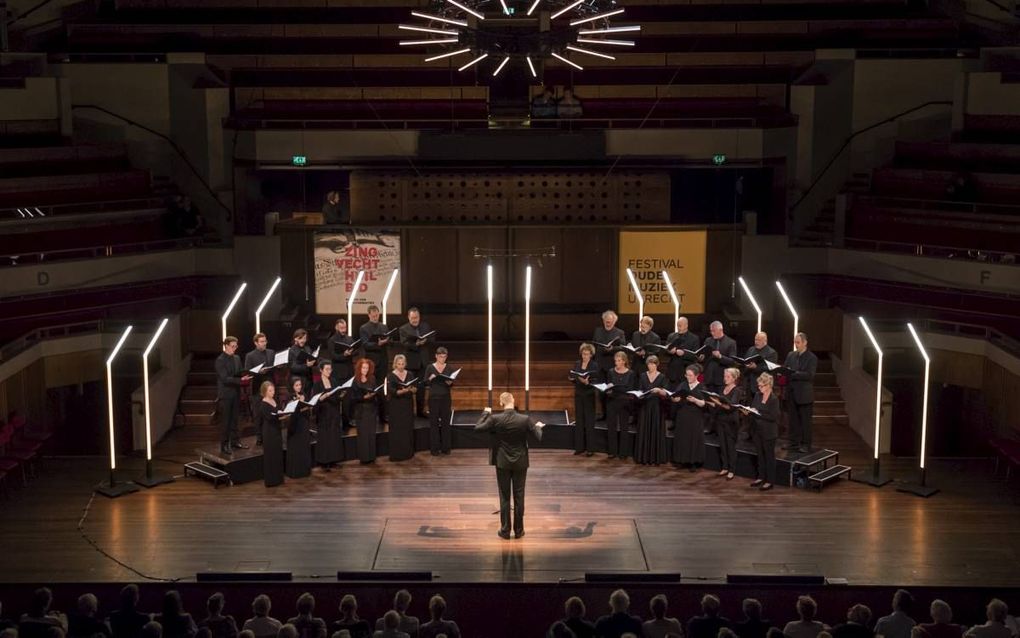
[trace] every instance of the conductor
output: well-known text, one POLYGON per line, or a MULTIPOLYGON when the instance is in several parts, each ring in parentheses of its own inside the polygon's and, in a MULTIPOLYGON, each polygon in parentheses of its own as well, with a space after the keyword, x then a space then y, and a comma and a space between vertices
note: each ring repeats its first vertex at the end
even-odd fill
POLYGON ((513 395, 504 391, 498 398, 504 412, 493 416, 491 408, 486 407, 475 427, 475 431, 490 432, 494 440, 490 455, 490 464, 495 465, 500 499, 500 528, 498 535, 504 539, 510 539, 510 501, 512 492, 514 514, 513 529, 516 538, 521 538, 526 534, 523 526, 525 486, 529 460, 527 437, 529 433, 540 441, 545 423, 533 422, 525 415, 515 412, 513 395))

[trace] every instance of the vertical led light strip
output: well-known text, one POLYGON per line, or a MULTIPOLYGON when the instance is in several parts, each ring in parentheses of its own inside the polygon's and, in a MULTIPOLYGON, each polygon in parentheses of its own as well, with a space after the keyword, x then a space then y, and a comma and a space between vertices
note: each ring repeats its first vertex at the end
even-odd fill
POLYGON ((883 360, 884 354, 863 316, 859 316, 859 321, 878 356, 875 407, 874 446, 874 459, 877 464, 879 457, 882 395, 883 360))
POLYGON ((228 334, 227 329, 227 320, 244 291, 246 287, 246 282, 242 282, 242 283, 235 294, 232 300, 221 317, 222 334, 221 339, 226 339, 228 334))
POLYGON ((143 363, 143 384, 146 438, 146 462, 151 464, 152 454, 151 423, 149 381, 149 376, 148 357, 168 323, 168 318, 164 318, 161 322, 142 355, 143 363))
POLYGON ((674 328, 678 322, 680 311, 680 302, 667 271, 660 271, 665 282, 674 306, 674 328))
MULTIPOLYGON (((399 268, 395 268, 392 273, 382 299, 382 321, 383 325, 387 325, 387 304, 399 272, 399 268)), ((350 330, 350 324, 348 324, 348 330, 350 330)))
POLYGON ((114 360, 119 353, 125 342, 134 327, 129 324, 123 333, 106 361, 109 427, 110 472, 110 479, 111 487, 114 483, 114 471, 116 468, 116 452, 114 406, 113 395, 112 366, 114 360))
POLYGON ((531 305, 532 283, 532 265, 526 266, 525 281, 525 381, 526 409, 528 409, 528 405, 530 388, 530 351, 531 329, 531 305))
POLYGON ((626 268, 626 273, 630 282, 631 286, 638 301, 638 324, 640 324, 640 319, 644 316, 643 311, 644 304, 643 295, 640 290, 633 272, 630 268, 626 268))
POLYGON ((361 283, 364 277, 365 271, 361 270, 358 274, 353 288, 347 299, 347 315, 348 335, 354 335, 353 316, 353 306, 354 300, 360 288, 361 283))
POLYGON ((281 277, 277 277, 255 312, 255 333, 261 333, 261 328, 260 317, 262 312, 279 285, 282 281, 281 277))
POLYGON ((799 333, 799 317, 790 299, 780 281, 777 280, 775 283, 781 295, 793 318, 794 324, 793 333, 794 337, 799 333))
POLYGON ((493 404, 493 342, 494 338, 493 329, 493 308, 494 286, 494 273, 492 264, 487 264, 486 269, 487 295, 487 360, 488 364, 487 371, 487 378, 488 400, 490 409, 493 404))
POLYGON ((907 327, 925 362, 921 425, 922 425, 921 437, 920 460, 920 468, 922 472, 922 486, 924 483, 923 475, 924 475, 926 459, 926 434, 929 393, 930 369, 930 358, 915 329, 908 321, 907 327))
POLYGON ((750 290, 743 277, 741 275, 738 280, 748 298, 749 299, 757 314, 757 332, 762 332, 762 311, 756 300, 750 290))

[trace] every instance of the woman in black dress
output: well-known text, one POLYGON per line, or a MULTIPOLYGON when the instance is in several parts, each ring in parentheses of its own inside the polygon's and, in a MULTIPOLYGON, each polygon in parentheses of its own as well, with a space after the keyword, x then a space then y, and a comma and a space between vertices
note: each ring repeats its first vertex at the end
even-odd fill
POLYGON ((379 427, 378 405, 373 361, 366 358, 359 358, 355 365, 355 378, 351 391, 354 408, 354 420, 357 431, 357 450, 359 461, 363 464, 374 463, 376 459, 376 440, 379 427))
POLYGON ((591 343, 583 343, 579 350, 580 359, 576 361, 569 376, 574 385, 575 426, 574 433, 575 455, 585 454, 589 457, 593 455, 595 422, 595 399, 596 391, 591 385, 599 381, 598 366, 594 359, 595 349, 591 343), (574 373, 588 373, 586 377, 574 373))
POLYGON ((264 381, 259 388, 259 395, 261 399, 255 407, 254 412, 255 427, 263 443, 263 467, 264 483, 267 488, 282 484, 284 480, 284 465, 282 428, 281 421, 290 418, 286 417, 281 418, 277 416, 278 408, 275 398, 275 385, 270 381, 264 381))
POLYGON ((608 371, 605 382, 612 385, 606 391, 608 399, 607 403, 608 459, 618 458, 628 457, 629 421, 634 396, 627 393, 637 388, 637 375, 629 367, 629 361, 627 356, 624 352, 618 351, 614 354, 614 367, 608 371))
POLYGON ((776 478, 775 444, 778 437, 778 423, 780 412, 779 401, 773 392, 773 377, 768 373, 762 373, 757 380, 758 393, 756 393, 750 407, 759 414, 749 412, 752 422, 752 437, 757 451, 758 467, 758 478, 749 485, 765 491, 773 488, 776 478))
POLYGON ((709 401, 712 408, 711 415, 715 422, 720 444, 721 467, 718 476, 726 476, 727 480, 733 480, 737 459, 736 445, 740 426, 740 412, 732 407, 732 404, 744 404, 744 389, 739 385, 740 373, 737 368, 727 368, 724 372, 724 386, 721 393, 726 401, 721 401, 713 397, 709 397, 709 401))
POLYGON ((391 461, 402 461, 414 457, 414 403, 418 385, 417 380, 406 369, 406 355, 398 354, 393 358, 392 369, 387 378, 387 414, 389 421, 389 457, 391 461))
POLYGON ((430 451, 433 456, 450 454, 452 443, 452 403, 451 388, 453 381, 438 375, 444 374, 449 375, 452 371, 447 363, 448 353, 446 347, 438 347, 435 352, 435 361, 426 368, 425 375, 429 390, 428 400, 430 423, 430 451))
POLYGON ((674 435, 672 456, 674 465, 688 468, 690 472, 695 472, 704 464, 705 450, 703 411, 705 404, 703 389, 697 378, 702 370, 700 365, 692 364, 685 369, 685 379, 678 387, 679 395, 672 397, 673 405, 674 435))
MULTIPOLYGON (((287 439, 286 456, 286 475, 290 478, 302 478, 310 475, 312 462, 311 445, 311 436, 309 422, 309 408, 299 405, 294 411, 290 417, 287 439)), ((291 381, 291 393, 290 400, 308 401, 304 391, 304 380, 300 377, 294 377, 291 381)))
MULTIPOLYGON (((348 333, 347 319, 339 318, 335 324, 335 333, 329 340, 330 355, 333 366, 333 378, 335 382, 341 385, 354 376, 354 357, 356 349, 349 346, 355 341, 348 333)), ((351 427, 352 406, 349 393, 344 390, 339 404, 342 408, 342 425, 345 430, 351 427)))
POLYGON ((647 371, 639 375, 639 391, 651 393, 640 399, 638 425, 634 454, 635 463, 650 465, 657 465, 668 461, 664 422, 660 409, 661 398, 668 394, 666 376, 658 371, 659 359, 654 355, 648 355, 644 361, 647 371))
MULTIPOLYGON (((340 405, 342 392, 337 392, 324 399, 320 399, 315 408, 317 431, 315 450, 315 462, 326 471, 330 470, 343 459, 341 421, 341 409, 340 405)), ((324 359, 319 365, 321 375, 320 379, 314 386, 312 392, 313 396, 329 391, 336 387, 332 363, 324 359)))

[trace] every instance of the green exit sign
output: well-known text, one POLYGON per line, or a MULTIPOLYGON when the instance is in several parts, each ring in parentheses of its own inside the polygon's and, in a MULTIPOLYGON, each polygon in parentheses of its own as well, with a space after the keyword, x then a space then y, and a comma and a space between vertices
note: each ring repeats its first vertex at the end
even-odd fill
POLYGON ((305 166, 307 163, 307 157, 303 155, 293 155, 292 158, 292 165, 297 166, 305 166))
POLYGON ((712 157, 713 164, 719 166, 723 165, 727 163, 727 156, 724 154, 714 154, 712 157))

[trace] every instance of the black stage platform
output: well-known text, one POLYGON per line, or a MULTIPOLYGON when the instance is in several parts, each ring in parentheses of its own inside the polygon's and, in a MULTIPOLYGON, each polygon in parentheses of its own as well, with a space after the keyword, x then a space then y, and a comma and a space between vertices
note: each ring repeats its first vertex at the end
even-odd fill
MULTIPOLYGON (((839 463, 839 452, 831 449, 814 449, 806 453, 784 450, 786 440, 778 439, 776 452, 778 485, 808 488, 808 475, 839 463)), ((228 473, 232 483, 243 483, 262 479, 262 450, 255 446, 255 436, 243 438, 249 449, 236 450, 234 455, 228 458, 221 455, 217 443, 195 449, 201 461, 228 473)), ((533 419, 547 424, 540 442, 531 441, 532 448, 574 450, 574 425, 567 410, 559 411, 534 411, 530 413, 533 419)), ((490 445, 490 435, 474 432, 474 426, 482 411, 454 411, 452 417, 453 431, 452 444, 454 449, 484 449, 490 445)), ((753 478, 757 476, 757 455, 752 444, 744 432, 737 444, 738 459, 735 474, 744 477, 753 478)), ((706 453, 705 468, 716 471, 721 467, 720 447, 717 435, 706 433, 706 453)), ((429 451, 429 425, 427 420, 419 418, 414 424, 415 451, 429 451)), ((595 452, 605 453, 607 446, 607 429, 604 421, 598 421, 595 430, 595 452)), ((356 459, 356 433, 348 433, 343 436, 344 459, 356 459)), ((377 449, 379 458, 389 456, 388 431, 377 432, 377 449)), ((627 456, 632 448, 637 426, 632 423, 622 446, 627 456)), ((667 450, 672 448, 672 431, 667 431, 667 450)))

